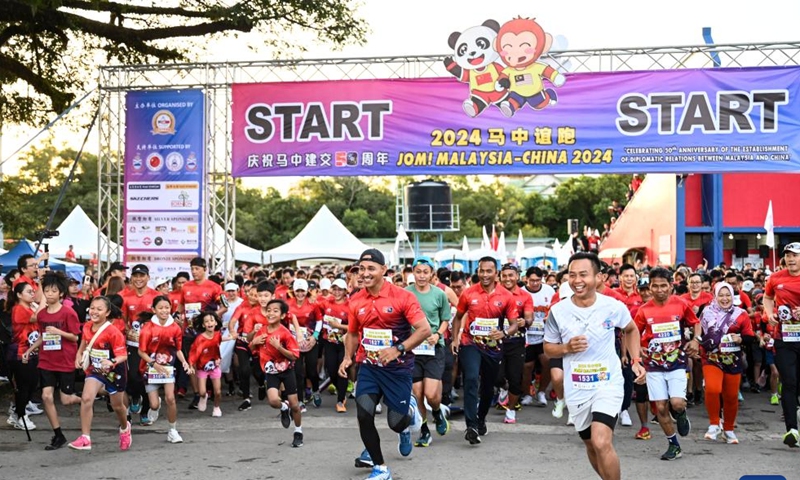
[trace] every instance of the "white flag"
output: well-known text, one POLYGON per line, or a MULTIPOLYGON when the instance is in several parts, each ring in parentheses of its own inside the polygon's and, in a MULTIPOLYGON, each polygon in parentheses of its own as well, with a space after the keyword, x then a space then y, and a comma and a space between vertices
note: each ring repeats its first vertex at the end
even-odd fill
POLYGON ((775 248, 774 223, 773 218, 773 214, 772 201, 770 200, 767 213, 764 224, 764 228, 767 232, 766 239, 766 244, 771 248, 775 248))

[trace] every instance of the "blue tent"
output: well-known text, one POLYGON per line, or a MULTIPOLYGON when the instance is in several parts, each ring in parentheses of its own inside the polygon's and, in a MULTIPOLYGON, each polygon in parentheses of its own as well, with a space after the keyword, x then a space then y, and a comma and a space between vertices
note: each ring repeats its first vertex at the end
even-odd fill
MULTIPOLYGON (((34 250, 35 244, 25 239, 23 239, 6 253, 0 256, 0 265, 2 265, 2 273, 5 274, 11 270, 17 268, 17 261, 23 254, 30 254, 35 255, 34 250)), ((63 272, 69 277, 81 281, 86 268, 82 265, 63 261, 51 258, 49 264, 51 270, 63 272)))

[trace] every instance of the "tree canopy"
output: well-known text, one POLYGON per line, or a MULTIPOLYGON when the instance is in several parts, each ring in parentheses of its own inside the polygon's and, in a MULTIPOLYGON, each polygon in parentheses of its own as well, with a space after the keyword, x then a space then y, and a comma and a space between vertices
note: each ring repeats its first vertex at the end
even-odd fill
POLYGON ((313 32, 318 39, 336 46, 364 41, 367 26, 356 14, 356 2, 352 0, 243 0, 239 1, 205 0, 153 0, 141 1, 119 0, 0 0, 0 119, 13 123, 38 123, 49 113, 63 111, 96 75, 94 69, 102 63, 131 64, 193 60, 200 50, 189 39, 202 39, 227 33, 259 32, 263 44, 275 47, 275 51, 303 51, 303 46, 292 42, 299 31, 313 32))

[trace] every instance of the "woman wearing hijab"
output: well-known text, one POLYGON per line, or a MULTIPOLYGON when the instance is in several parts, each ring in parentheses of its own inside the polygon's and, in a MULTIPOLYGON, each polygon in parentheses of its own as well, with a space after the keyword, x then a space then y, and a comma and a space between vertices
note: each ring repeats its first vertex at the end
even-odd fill
POLYGON ((752 342, 754 335, 749 316, 746 311, 733 305, 734 288, 724 281, 715 285, 714 300, 704 309, 701 319, 702 334, 701 351, 706 397, 705 403, 711 424, 704 439, 716 441, 723 429, 725 441, 729 444, 738 444, 738 440, 733 430, 738 410, 738 395, 743 366, 742 344, 752 342), (721 409, 720 398, 724 407, 724 423, 720 429, 720 415, 721 409))

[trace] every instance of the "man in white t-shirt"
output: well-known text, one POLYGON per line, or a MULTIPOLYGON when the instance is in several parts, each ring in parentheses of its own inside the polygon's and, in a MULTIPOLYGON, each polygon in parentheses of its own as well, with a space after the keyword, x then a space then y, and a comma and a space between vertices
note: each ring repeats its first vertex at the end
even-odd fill
POLYGON ((545 354, 552 358, 563 358, 565 396, 576 430, 584 441, 589 459, 594 469, 603 480, 620 480, 620 462, 612 442, 614 429, 624 396, 624 382, 619 358, 615 349, 615 327, 624 330, 637 384, 645 380, 645 370, 641 363, 639 333, 625 305, 609 297, 596 294, 597 285, 602 281, 600 260, 595 254, 580 252, 571 257, 569 263, 569 285, 574 293, 571 298, 552 306, 545 324, 544 347, 545 354))

